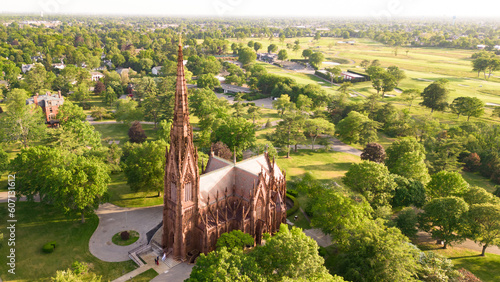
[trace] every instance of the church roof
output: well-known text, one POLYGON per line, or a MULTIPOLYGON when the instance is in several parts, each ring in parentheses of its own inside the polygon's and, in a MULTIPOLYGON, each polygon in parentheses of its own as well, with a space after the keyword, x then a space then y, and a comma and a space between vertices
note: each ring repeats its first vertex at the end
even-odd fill
MULTIPOLYGON (((220 199, 224 197, 226 189, 228 195, 233 194, 233 186, 235 189, 235 194, 246 199, 250 199, 252 188, 258 184, 260 172, 264 172, 266 177, 266 181, 269 180, 270 168, 266 155, 261 155, 241 161, 235 164, 218 157, 211 156, 206 169, 206 173, 200 176, 200 192, 199 201, 200 207, 204 207, 207 203, 208 197, 210 197, 210 203, 216 200, 217 192, 220 199)), ((276 164, 274 164, 274 175, 276 178, 284 176, 276 164)))

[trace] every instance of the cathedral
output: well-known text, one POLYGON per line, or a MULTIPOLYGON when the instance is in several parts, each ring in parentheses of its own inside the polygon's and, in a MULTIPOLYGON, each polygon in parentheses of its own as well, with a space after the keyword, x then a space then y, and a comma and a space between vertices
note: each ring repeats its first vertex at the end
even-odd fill
POLYGON ((193 132, 189 119, 187 87, 184 72, 182 46, 179 42, 174 116, 170 136, 170 147, 166 152, 166 163, 164 179, 164 197, 162 247, 167 254, 183 261, 198 253, 207 253, 215 249, 217 240, 223 233, 235 230, 240 230, 253 236, 256 244, 260 244, 263 233, 274 233, 278 231, 280 224, 286 222, 286 205, 285 201, 286 187, 285 175, 273 160, 268 157, 267 153, 238 162, 231 162, 211 154, 200 176, 198 165, 198 155, 193 143, 193 132))

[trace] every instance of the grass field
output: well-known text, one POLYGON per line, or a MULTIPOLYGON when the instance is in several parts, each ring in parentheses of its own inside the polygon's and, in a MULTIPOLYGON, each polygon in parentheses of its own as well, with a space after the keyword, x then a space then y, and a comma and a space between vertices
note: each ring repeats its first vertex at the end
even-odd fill
POLYGON ((150 269, 140 274, 129 280, 127 281, 130 282, 148 282, 150 281, 157 276, 158 276, 158 274, 154 269, 150 269))
POLYGON ((360 162, 360 158, 356 156, 344 153, 330 151, 326 152, 322 150, 314 151, 302 149, 296 153, 292 151, 288 159, 281 155, 276 161, 280 167, 280 168, 285 170, 287 175, 287 179, 290 179, 295 176, 301 176, 307 172, 311 173, 316 179, 326 181, 333 180, 341 184, 341 178, 349 168, 351 164, 360 162))
MULTIPOLYGON (((54 276, 57 270, 64 270, 71 267, 71 264, 75 261, 85 262, 89 264, 92 272, 103 276, 103 281, 112 280, 136 268, 135 264, 131 261, 110 263, 99 260, 89 252, 89 240, 98 224, 98 217, 94 215, 86 218, 86 223, 81 224, 78 216, 66 217, 52 207, 38 203, 32 203, 18 202, 16 210, 16 272, 15 276, 7 273, 6 257, 8 253, 6 226, 6 220, 0 221, 0 230, 5 234, 0 251, 0 276, 3 281, 42 281, 54 276), (57 241, 57 246, 54 252, 50 254, 42 253, 42 246, 49 241, 57 241)), ((0 218, 7 219, 7 204, 0 204, 0 218)))
POLYGON ((128 184, 125 176, 123 172, 111 175, 111 182, 108 186, 108 191, 110 195, 110 202, 118 206, 125 207, 141 207, 157 205, 163 204, 163 197, 158 197, 156 192, 133 192, 130 188, 128 184))
POLYGON ((468 270, 485 282, 493 282, 500 281, 500 272, 496 270, 500 269, 500 255, 498 255, 487 253, 485 257, 481 257, 479 252, 469 250, 457 247, 450 247, 447 249, 438 248, 435 244, 427 244, 418 246, 422 249, 432 251, 450 259, 453 263, 456 269, 464 268, 468 270))

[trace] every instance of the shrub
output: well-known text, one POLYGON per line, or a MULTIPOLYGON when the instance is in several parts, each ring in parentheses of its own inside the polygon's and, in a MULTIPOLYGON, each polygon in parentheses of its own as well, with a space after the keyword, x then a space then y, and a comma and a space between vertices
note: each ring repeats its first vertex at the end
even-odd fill
POLYGON ((418 230, 416 226, 418 221, 417 215, 414 209, 410 207, 407 207, 402 210, 396 218, 395 220, 395 224, 397 228, 401 230, 401 233, 411 239, 415 238, 418 231, 418 230))
POLYGON ((271 128, 272 126, 272 125, 269 119, 267 119, 265 126, 265 128, 271 128))
POLYGON ((128 240, 130 237, 130 235, 128 231, 124 231, 120 233, 121 239, 124 240, 128 240))
POLYGON ((293 201, 293 207, 287 210, 287 217, 293 214, 298 210, 300 205, 299 204, 298 200, 293 196, 287 193, 286 196, 288 198, 293 201))
POLYGON ((291 195, 292 196, 296 197, 298 196, 298 192, 295 190, 291 189, 287 189, 287 194, 291 195))
POLYGON ((46 253, 52 253, 56 247, 57 244, 56 241, 51 241, 53 242, 49 242, 45 244, 42 248, 43 252, 46 253))

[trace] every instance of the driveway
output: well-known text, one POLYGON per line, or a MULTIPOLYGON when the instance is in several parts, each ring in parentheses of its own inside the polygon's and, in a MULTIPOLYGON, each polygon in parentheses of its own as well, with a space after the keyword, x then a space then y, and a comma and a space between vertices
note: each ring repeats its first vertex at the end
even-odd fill
POLYGON ((117 262, 129 260, 128 252, 139 246, 147 243, 147 238, 146 233, 157 226, 162 221, 163 205, 150 207, 138 208, 123 208, 107 203, 100 206, 96 213, 99 218, 99 225, 90 239, 89 244, 89 250, 94 256, 104 261, 113 262, 117 262), (127 246, 118 246, 112 243, 112 236, 121 231, 134 230, 140 234, 139 240, 132 244, 127 246))
POLYGON ((187 279, 188 279, 191 273, 192 269, 194 265, 185 263, 181 263, 174 267, 150 280, 152 282, 162 282, 166 281, 171 282, 182 282, 187 279))

